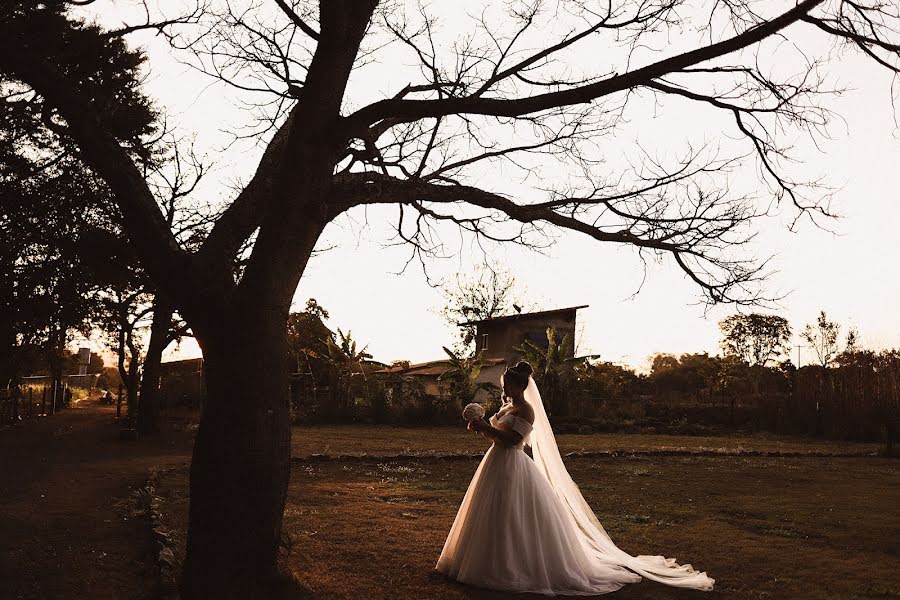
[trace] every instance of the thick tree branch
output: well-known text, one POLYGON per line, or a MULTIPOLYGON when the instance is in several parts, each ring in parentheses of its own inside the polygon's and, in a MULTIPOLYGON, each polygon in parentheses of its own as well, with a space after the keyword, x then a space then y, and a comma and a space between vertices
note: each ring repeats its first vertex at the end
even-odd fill
POLYGON ((339 115, 345 89, 369 21, 377 3, 373 0, 335 0, 320 4, 320 38, 308 70, 304 88, 286 123, 283 149, 274 151, 273 158, 279 163, 272 176, 271 209, 263 214, 258 235, 239 286, 239 293, 267 293, 273 303, 287 310, 294 292, 319 235, 325 226, 326 202, 335 165, 345 146, 335 139, 331 127, 339 115))
MULTIPOLYGON (((624 216, 639 221, 646 221, 650 226, 642 231, 629 226, 604 229, 596 222, 587 222, 576 217, 576 212, 564 213, 543 205, 519 204, 499 194, 466 185, 440 185, 419 180, 404 180, 375 172, 341 174, 334 179, 333 194, 345 210, 357 205, 386 203, 412 206, 424 218, 452 221, 482 236, 485 232, 477 225, 472 225, 479 218, 461 218, 438 213, 426 207, 423 203, 453 204, 463 203, 500 213, 523 224, 547 223, 560 228, 581 233, 599 241, 625 244, 644 249, 672 254, 680 268, 703 289, 711 302, 751 303, 759 300, 758 296, 745 297, 748 287, 760 278, 760 267, 750 263, 726 258, 717 254, 716 242, 752 217, 736 206, 716 218, 706 214, 711 207, 719 205, 717 198, 708 203, 698 202, 691 211, 677 220, 679 227, 668 227, 662 219, 654 219, 653 214, 624 216)), ((406 236, 406 243, 418 243, 406 236)))
POLYGON ((282 164, 285 145, 292 121, 290 117, 280 127, 268 145, 251 180, 217 220, 199 252, 201 261, 217 271, 220 278, 231 273, 232 264, 242 246, 261 223, 272 192, 273 179, 282 164))
POLYGON ((650 65, 583 86, 516 99, 503 99, 476 97, 449 98, 436 100, 385 99, 371 104, 344 118, 343 128, 349 138, 360 136, 372 125, 386 119, 399 122, 457 114, 477 114, 512 117, 535 113, 558 107, 586 103, 611 94, 646 84, 664 75, 726 55, 757 43, 795 23, 825 0, 803 0, 790 10, 777 17, 759 24, 732 38, 659 61, 650 65))
POLYGON ((317 41, 320 39, 320 34, 310 26, 283 0, 274 0, 283 13, 291 20, 291 22, 307 35, 317 41))

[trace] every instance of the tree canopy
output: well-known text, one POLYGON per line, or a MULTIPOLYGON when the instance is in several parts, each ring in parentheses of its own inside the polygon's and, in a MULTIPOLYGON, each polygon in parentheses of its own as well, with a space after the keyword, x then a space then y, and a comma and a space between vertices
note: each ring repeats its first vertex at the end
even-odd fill
POLYGON ((775 315, 752 313, 733 315, 719 322, 719 326, 723 336, 722 348, 726 355, 732 355, 752 366, 766 366, 769 361, 789 352, 791 340, 791 327, 785 318, 775 315))

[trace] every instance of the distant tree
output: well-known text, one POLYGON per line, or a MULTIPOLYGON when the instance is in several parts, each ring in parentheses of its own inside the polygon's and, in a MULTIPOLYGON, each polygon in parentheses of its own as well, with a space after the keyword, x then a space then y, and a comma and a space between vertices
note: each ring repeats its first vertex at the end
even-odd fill
POLYGON ((660 352, 654 354, 650 357, 651 375, 659 375, 665 372, 676 369, 680 364, 677 356, 670 353, 664 353, 660 352))
POLYGON ((851 353, 856 352, 860 350, 860 343, 858 331, 855 327, 851 327, 847 332, 845 339, 845 348, 844 352, 851 353))
POLYGON ((668 402, 681 397, 683 390, 683 374, 680 368, 681 364, 677 356, 670 353, 661 353, 651 355, 651 368, 648 380, 654 388, 657 400, 668 402))
POLYGON ((733 315, 719 322, 719 327, 723 337, 721 346, 726 355, 732 355, 752 366, 766 366, 770 361, 775 360, 789 349, 791 340, 791 328, 787 320, 780 316, 753 313, 733 315))
POLYGON ((105 330, 109 339, 109 345, 117 354, 117 364, 121 378, 124 384, 127 401, 127 415, 130 423, 136 423, 138 406, 138 396, 140 377, 140 366, 144 357, 144 335, 150 324, 148 318, 152 313, 152 296, 146 293, 140 285, 135 288, 114 289, 109 293, 104 295, 105 317, 100 321, 105 323, 105 330))
MULTIPOLYGON (((603 403, 632 399, 637 395, 641 377, 631 368, 605 361, 583 361, 575 365, 576 374, 582 393, 590 401, 603 403)), ((592 404, 589 408, 596 408, 592 404)))
POLYGON ((127 242, 114 227, 106 228, 95 228, 85 231, 79 244, 79 254, 84 260, 84 269, 81 275, 91 281, 93 286, 92 295, 98 306, 95 326, 106 335, 109 347, 117 353, 121 378, 126 388, 129 416, 141 434, 152 434, 159 430, 161 417, 159 392, 160 366, 163 353, 168 346, 189 333, 187 326, 177 315, 165 296, 153 291, 153 286, 127 242))
MULTIPOLYGON (((24 300, 24 309, 0 312, 22 316, 16 330, 25 338, 41 331, 48 331, 51 361, 57 363, 73 326, 86 331, 96 325, 128 330, 137 313, 124 317, 122 301, 140 288, 147 292, 145 299, 152 302, 154 289, 130 249, 124 262, 119 250, 128 246, 122 235, 122 220, 106 181, 91 169, 56 109, 40 95, 0 72, 0 84, 5 100, 0 116, 0 234, 0 245, 20 245, 18 267, 9 268, 0 256, 0 273, 18 279, 11 285, 0 285, 0 303, 14 310, 14 298, 2 299, 6 290, 24 300), (10 207, 21 196, 28 202, 27 210, 15 210, 10 207)), ((157 130, 157 113, 137 88, 134 74, 142 59, 117 42, 96 36, 96 31, 67 32, 59 15, 65 3, 51 2, 43 6, 45 31, 70 57, 59 65, 64 77, 72 77, 99 110, 101 127, 108 128, 156 192, 173 191, 160 206, 167 218, 173 215, 171 209, 196 182, 181 162, 163 154, 194 157, 190 151, 167 148, 157 130), (175 169, 163 174, 162 165, 179 162, 175 169)), ((155 311, 153 333, 166 328, 165 333, 151 338, 145 361, 148 384, 142 386, 142 406, 158 408, 150 381, 156 377, 163 349, 178 336, 172 334, 177 323, 163 310, 155 311)), ((121 348, 131 410, 136 406, 138 362, 127 357, 132 346, 139 357, 138 339, 127 332, 123 339, 113 330, 113 344, 121 348)), ((185 239, 192 229, 184 218, 166 220, 185 239)), ((156 428, 157 415, 150 419, 138 419, 143 431, 156 428)), ((126 310, 144 311, 148 303, 134 303, 126 310)), ((3 9, 16 12, 24 8, 13 3, 3 9)), ((4 337, 4 319, 0 318, 0 338, 4 337)))
POLYGON ((334 341, 334 334, 323 322, 329 318, 329 312, 313 298, 309 298, 304 311, 290 313, 287 323, 288 335, 287 339, 288 349, 292 364, 293 373, 303 375, 309 383, 313 403, 318 404, 320 400, 318 396, 320 387, 333 385, 338 379, 338 364, 332 358, 331 345, 334 341))
POLYGON ((150 434, 158 432, 161 425, 160 386, 162 355, 170 344, 179 342, 190 333, 189 326, 177 315, 173 306, 165 296, 158 293, 153 296, 152 315, 146 349, 142 365, 141 380, 139 386, 139 399, 137 421, 137 429, 143 434, 150 434))
POLYGON ((315 370, 312 365, 321 363, 329 358, 329 340, 334 342, 334 334, 323 322, 329 318, 329 312, 313 298, 309 298, 304 311, 291 313, 288 318, 288 345, 294 368, 294 372, 308 374, 315 377, 315 370))
POLYGON ((802 338, 814 349, 820 365, 826 370, 838 353, 838 342, 840 331, 840 324, 834 321, 830 321, 824 311, 820 311, 820 313, 815 324, 807 324, 801 334, 802 338))
MULTIPOLYGON (((83 234, 103 217, 95 210, 101 195, 86 168, 76 161, 62 159, 52 167, 40 168, 28 161, 29 152, 20 150, 25 156, 17 162, 7 154, 8 164, 0 163, 0 377, 1 385, 14 384, 21 375, 22 360, 29 347, 40 349, 48 363, 53 381, 59 381, 62 361, 73 332, 88 334, 97 315, 96 281, 86 272, 84 256, 79 252, 83 234), (86 198, 93 202, 93 206, 85 206, 86 198)), ((9 138, 0 132, 0 156, 9 138)))
MULTIPOLYGON (((207 204, 194 202, 191 197, 207 171, 207 167, 195 153, 193 142, 187 143, 173 136, 159 136, 150 143, 154 153, 153 160, 146 161, 144 170, 165 221, 183 247, 195 249, 201 244, 217 212, 207 204)), ((142 368, 138 409, 137 428, 143 434, 157 433, 161 424, 160 401, 160 372, 163 353, 170 344, 192 334, 190 328, 178 312, 172 296, 162 291, 146 273, 141 272, 147 289, 152 291, 152 318, 142 368)))
POLYGON ((878 354, 876 371, 877 405, 876 413, 884 428, 885 456, 895 456, 894 446, 900 433, 900 349, 884 350, 878 354))
POLYGON ((78 253, 85 258, 82 276, 89 279, 93 286, 92 292, 99 306, 97 321, 97 327, 104 334, 108 345, 117 355, 117 364, 125 390, 129 419, 137 419, 140 367, 144 356, 145 336, 153 310, 153 298, 145 273, 128 243, 114 228, 94 227, 84 232, 78 253))
POLYGON ((679 356, 679 368, 682 372, 684 381, 683 388, 684 392, 691 396, 696 400, 710 399, 716 388, 716 383, 721 361, 718 357, 711 357, 706 352, 693 354, 687 353, 679 356))
POLYGON ((747 388, 747 382, 750 378, 748 364, 734 355, 726 355, 720 360, 719 369, 716 378, 716 389, 723 399, 727 398, 730 404, 729 421, 731 425, 735 425, 735 411, 738 397, 747 388))
POLYGON ((524 299, 524 291, 520 290, 514 276, 503 269, 482 267, 472 275, 457 275, 454 286, 446 286, 442 289, 446 304, 440 313, 448 324, 459 332, 460 338, 456 345, 456 352, 472 356, 475 346, 476 326, 462 324, 512 314, 515 309, 523 310, 527 305, 524 299))
POLYGON ((114 366, 104 366, 104 367, 97 381, 97 387, 102 390, 110 390, 108 391, 118 390, 119 385, 123 384, 118 368, 114 366))

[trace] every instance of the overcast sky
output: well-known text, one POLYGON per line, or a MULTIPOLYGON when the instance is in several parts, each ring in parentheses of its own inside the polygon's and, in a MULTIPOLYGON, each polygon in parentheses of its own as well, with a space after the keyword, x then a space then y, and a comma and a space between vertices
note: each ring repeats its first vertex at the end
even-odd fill
MULTIPOLYGON (((842 216, 825 231, 803 222, 795 233, 785 227, 792 215, 788 210, 763 221, 752 251, 761 256, 773 255, 776 270, 765 286, 771 295, 787 294, 775 311, 789 319, 796 334, 822 310, 846 327, 856 327, 864 344, 873 348, 900 347, 900 278, 896 277, 900 218, 900 141, 891 103, 891 80, 886 72, 859 58, 848 56, 830 66, 833 81, 853 88, 828 103, 846 122, 837 122, 819 151, 799 140, 804 166, 794 171, 812 179, 824 174, 836 191, 832 208, 842 216)), ((588 304, 579 314, 579 351, 600 354, 606 359, 642 366, 653 352, 718 352, 718 320, 736 310, 721 306, 708 311, 698 304, 699 290, 667 259, 648 265, 645 280, 644 265, 631 248, 606 245, 569 232, 543 255, 515 247, 491 250, 490 262, 512 271, 527 293, 527 302, 541 309, 588 304)), ((416 262, 400 275, 409 249, 385 246, 396 209, 359 209, 330 225, 319 246, 325 250, 313 258, 294 297, 298 309, 312 296, 332 314, 328 326, 351 331, 379 361, 406 359, 416 362, 442 357, 441 346, 452 344, 456 333, 437 314, 442 304, 441 289, 430 286, 416 262)), ((198 192, 220 202, 230 196, 229 185, 250 178, 260 155, 260 148, 244 142, 225 149, 229 134, 248 122, 248 113, 239 104, 243 96, 176 61, 161 39, 139 34, 130 39, 150 55, 145 89, 180 133, 191 135, 215 167, 198 192)), ((649 110, 620 132, 611 144, 652 146, 660 151, 681 147, 687 130, 711 143, 731 142, 725 125, 673 100, 658 115, 649 110)), ((452 257, 428 263, 429 273, 434 281, 452 281, 456 274, 473 271, 481 256, 451 236, 452 257)), ((405 83, 391 77, 395 64, 355 79, 350 93, 391 95, 405 83)), ((127 9, 106 1, 90 8, 111 26, 127 18, 127 9)), ((187 341, 178 349, 169 349, 168 358, 200 355, 195 345, 187 341)), ((738 182, 744 186, 760 185, 752 163, 738 182)), ((447 17, 445 29, 462 33, 468 22, 447 17)), ((485 174, 487 185, 502 183, 502 174, 485 174)))

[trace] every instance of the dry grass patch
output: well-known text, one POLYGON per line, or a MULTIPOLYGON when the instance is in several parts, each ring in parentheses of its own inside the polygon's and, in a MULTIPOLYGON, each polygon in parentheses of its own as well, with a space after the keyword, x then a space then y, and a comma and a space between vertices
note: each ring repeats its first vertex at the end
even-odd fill
MULTIPOLYGON (((619 591, 612 598, 661 600, 694 598, 843 600, 900 597, 897 566, 900 555, 900 463, 892 460, 859 458, 658 457, 633 458, 567 459, 568 468, 611 535, 625 550, 635 553, 663 552, 708 571, 717 581, 717 590, 711 594, 674 589, 646 581, 619 591)), ((318 598, 391 598, 397 600, 432 598, 527 598, 471 589, 435 577, 432 570, 477 461, 400 461, 375 462, 345 461, 295 464, 284 523, 289 551, 284 562, 310 594, 318 598)), ((183 531, 186 512, 186 471, 169 478, 170 518, 183 531)))
MULTIPOLYGON (((298 426, 293 429, 293 456, 302 458, 313 454, 340 455, 364 455, 387 456, 402 454, 415 455, 472 454, 481 455, 485 449, 485 439, 468 431, 462 423, 459 427, 407 427, 356 425, 298 426)), ((847 454, 876 454, 879 448, 878 444, 866 443, 840 442, 809 438, 780 436, 768 434, 722 436, 684 436, 633 434, 566 434, 556 436, 561 452, 619 452, 702 451, 725 452, 753 451, 760 452, 789 452, 847 454)))

